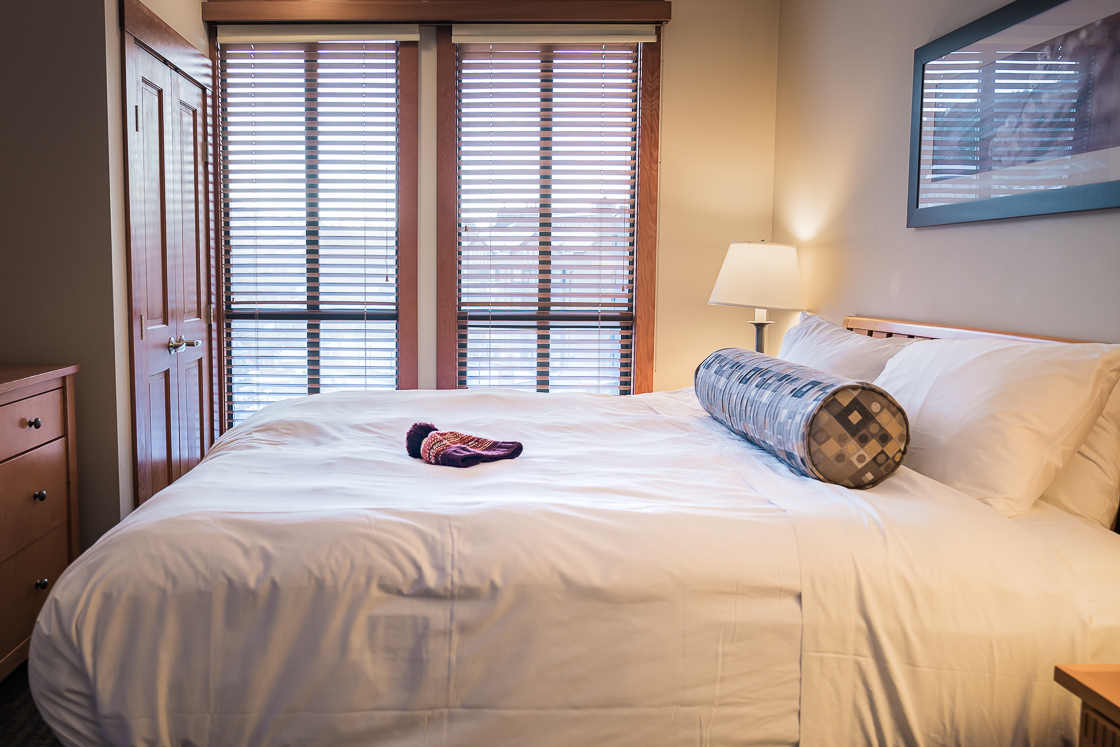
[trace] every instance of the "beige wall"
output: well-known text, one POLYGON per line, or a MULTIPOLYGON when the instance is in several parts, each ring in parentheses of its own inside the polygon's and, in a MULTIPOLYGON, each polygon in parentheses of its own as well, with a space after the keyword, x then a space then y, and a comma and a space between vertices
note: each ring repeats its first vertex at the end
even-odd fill
POLYGON ((694 368, 707 354, 720 347, 735 345, 753 347, 752 310, 706 305, 729 242, 737 240, 771 240, 778 15, 778 0, 673 0, 673 19, 663 30, 662 127, 655 390, 671 389, 691 384, 694 368))
POLYGON ((201 10, 202 0, 141 0, 145 5, 189 42, 209 57, 208 33, 206 26, 202 21, 201 10))
POLYGON ((809 306, 835 321, 852 313, 1120 342, 1120 211, 1115 210, 918 229, 905 228, 913 50, 1005 4, 1005 0, 781 0, 774 238, 798 244, 809 306))
MULTIPOLYGON (((106 165, 107 172, 113 293, 113 325, 118 487, 118 519, 126 516, 134 507, 134 450, 132 419, 131 354, 129 334, 130 305, 128 291, 127 233, 125 176, 124 93, 121 83, 123 74, 122 44, 118 0, 104 0, 105 15, 106 97, 108 158, 106 165)), ((99 534, 92 530, 83 540, 89 545, 99 534)), ((107 517, 111 509, 106 502, 104 509, 107 517)))

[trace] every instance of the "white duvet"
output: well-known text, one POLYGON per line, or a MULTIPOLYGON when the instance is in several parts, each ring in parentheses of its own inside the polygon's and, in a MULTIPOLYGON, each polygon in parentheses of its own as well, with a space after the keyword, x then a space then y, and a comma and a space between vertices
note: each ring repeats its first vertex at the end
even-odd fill
POLYGON ((687 391, 627 398, 483 391, 344 393, 283 402, 267 408, 222 438, 199 467, 146 503, 77 560, 59 580, 38 620, 31 650, 32 691, 49 724, 67 745, 676 745, 1049 744, 1073 739, 1077 702, 1052 683, 1053 664, 1088 661, 1091 619, 1087 595, 1073 568, 1051 544, 975 501, 905 468, 874 490, 857 492, 804 479, 712 422, 687 391), (410 424, 425 419, 440 427, 525 443, 522 457, 463 470, 429 465, 406 456, 402 437, 410 424))

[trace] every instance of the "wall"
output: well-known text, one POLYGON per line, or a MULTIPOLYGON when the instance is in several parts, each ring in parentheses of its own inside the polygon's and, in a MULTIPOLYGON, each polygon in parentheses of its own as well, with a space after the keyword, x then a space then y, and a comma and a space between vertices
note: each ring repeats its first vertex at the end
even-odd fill
POLYGON ((16 3, 4 11, 8 34, 0 56, 6 71, 4 101, 20 103, 0 116, 0 139, 4 169, 0 199, 0 225, 5 226, 0 264, 0 359, 8 362, 79 363, 83 368, 76 378, 77 430, 81 539, 85 547, 119 520, 124 464, 131 472, 131 453, 119 427, 128 421, 128 401, 121 399, 119 339, 115 330, 115 315, 122 288, 116 270, 123 262, 119 228, 120 208, 110 170, 111 159, 120 155, 108 137, 112 121, 119 132, 119 91, 113 97, 107 60, 120 51, 111 49, 105 32, 108 13, 115 19, 115 4, 66 0, 60 3, 16 3), (42 29, 50 29, 50 46, 44 47, 42 29))
POLYGON ((201 6, 202 0, 141 0, 145 5, 189 42, 209 57, 209 46, 207 29, 201 15, 201 6))
POLYGON ((780 23, 774 238, 798 244, 809 306, 835 321, 854 313, 867 315, 1120 342, 1120 211, 1115 210, 918 229, 905 228, 913 50, 1007 3, 1000 0, 782 0, 780 23))
MULTIPOLYGON (((673 0, 673 20, 663 29, 662 122, 655 389, 661 390, 690 385, 695 367, 708 354, 719 347, 755 345, 752 310, 706 305, 730 241, 771 239, 777 63, 778 0, 673 0)), ((772 351, 781 337, 775 334, 769 340, 772 351)))
MULTIPOLYGON (((134 508, 134 441, 132 413, 131 356, 129 333, 130 304, 128 290, 129 267, 127 262, 124 116, 123 62, 120 50, 122 45, 118 0, 104 0, 105 16, 105 59, 107 131, 105 135, 108 146, 107 173, 113 285, 113 313, 117 455, 118 459, 118 519, 125 516, 134 508)), ((83 538, 87 547, 103 532, 91 527, 89 535, 83 538)), ((110 508, 106 503, 106 529, 117 522, 108 519, 110 508)), ((106 488, 106 501, 110 494, 106 488)))

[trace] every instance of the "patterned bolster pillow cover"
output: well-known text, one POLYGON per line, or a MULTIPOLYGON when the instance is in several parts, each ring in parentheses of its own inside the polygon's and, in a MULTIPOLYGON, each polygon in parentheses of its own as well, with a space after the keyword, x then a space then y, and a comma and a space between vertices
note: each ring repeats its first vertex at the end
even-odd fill
POLYGON ((888 393, 868 383, 855 381, 745 349, 729 348, 715 351, 697 367, 694 378, 696 397, 713 418, 735 433, 760 446, 803 475, 850 488, 871 488, 886 479, 902 462, 909 444, 909 426, 905 412, 888 393))

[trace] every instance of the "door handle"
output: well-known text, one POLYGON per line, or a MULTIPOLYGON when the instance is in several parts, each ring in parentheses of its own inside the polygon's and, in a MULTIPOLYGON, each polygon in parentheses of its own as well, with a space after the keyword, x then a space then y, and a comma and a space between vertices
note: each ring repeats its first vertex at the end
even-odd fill
POLYGON ((180 335, 178 342, 172 338, 169 338, 168 343, 168 349, 170 354, 173 355, 181 351, 186 347, 198 347, 202 345, 202 340, 187 340, 184 335, 180 335))

